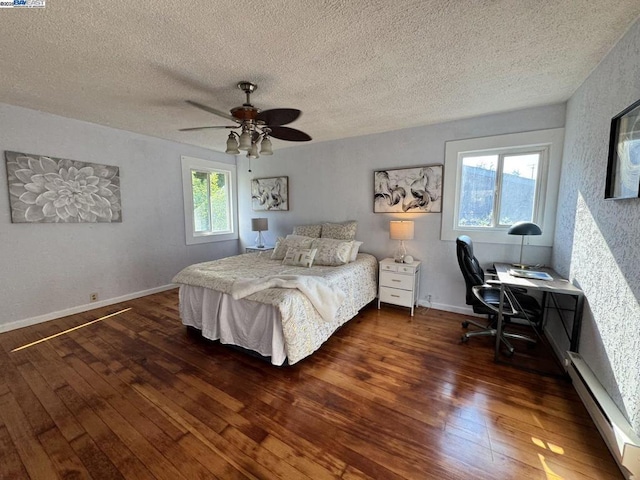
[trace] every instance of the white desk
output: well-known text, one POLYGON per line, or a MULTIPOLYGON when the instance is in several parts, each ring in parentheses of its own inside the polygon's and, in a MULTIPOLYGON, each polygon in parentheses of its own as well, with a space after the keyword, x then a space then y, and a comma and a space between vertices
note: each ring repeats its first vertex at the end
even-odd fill
MULTIPOLYGON (((582 290, 572 284, 550 268, 536 268, 535 271, 540 271, 548 273, 554 280, 536 280, 518 277, 509 274, 509 270, 513 268, 510 264, 496 263, 494 266, 497 273, 498 279, 501 283, 502 287, 520 287, 528 290, 539 291, 543 293, 542 307, 543 309, 543 323, 547 318, 546 310, 553 308, 558 312, 570 342, 570 351, 578 352, 582 319, 582 315, 584 302, 584 295, 582 290), (575 306, 573 310, 573 320, 570 334, 567 328, 562 312, 555 297, 556 294, 567 295, 573 297, 575 301, 575 306), (554 306, 549 306, 551 302, 554 306)), ((499 314, 498 323, 498 338, 499 340, 502 327, 502 316, 499 314)), ((498 356, 499 342, 496 342, 496 357, 498 356)))

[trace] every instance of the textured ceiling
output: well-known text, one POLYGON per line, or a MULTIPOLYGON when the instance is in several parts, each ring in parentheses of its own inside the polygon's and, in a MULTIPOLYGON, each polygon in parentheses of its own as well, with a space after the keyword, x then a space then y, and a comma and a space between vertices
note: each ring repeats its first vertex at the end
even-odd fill
MULTIPOLYGON (((0 102, 30 108, 100 124, 223 151, 227 131, 178 132, 180 128, 208 125, 224 125, 228 122, 184 103, 187 98, 226 111, 244 102, 244 94, 234 86, 241 80, 252 80, 260 85, 251 102, 259 108, 291 107, 303 110, 301 118, 289 126, 308 132, 316 142, 435 123, 467 117, 565 101, 640 14, 639 0, 316 0, 230 1, 204 0, 47 0, 45 9, 0 9, 1 48, 0 53, 0 102)), ((274 140, 274 149, 297 144, 274 140)))

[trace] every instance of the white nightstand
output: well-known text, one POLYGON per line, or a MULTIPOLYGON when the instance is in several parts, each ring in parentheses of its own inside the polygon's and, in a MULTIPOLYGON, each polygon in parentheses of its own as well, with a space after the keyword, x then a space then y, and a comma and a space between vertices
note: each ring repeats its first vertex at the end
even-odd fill
POLYGON ((254 246, 246 247, 245 249, 245 253, 254 252, 261 252, 270 251, 274 250, 275 246, 264 245, 266 246, 260 247, 254 246))
POLYGON ((379 262, 379 282, 378 309, 380 309, 380 303, 383 302, 411 308, 411 317, 414 313, 414 307, 417 303, 419 288, 419 277, 421 261, 414 261, 410 263, 396 263, 393 258, 387 258, 379 262))

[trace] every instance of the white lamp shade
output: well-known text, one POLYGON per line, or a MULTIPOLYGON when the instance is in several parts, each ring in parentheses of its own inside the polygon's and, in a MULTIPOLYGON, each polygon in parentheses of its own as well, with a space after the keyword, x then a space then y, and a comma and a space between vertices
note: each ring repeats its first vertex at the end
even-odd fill
POLYGON ((412 240, 414 237, 414 221, 390 221, 390 239, 395 240, 412 240))
POLYGON ((251 221, 251 225, 252 231, 267 231, 268 229, 268 219, 266 218, 252 218, 251 221))

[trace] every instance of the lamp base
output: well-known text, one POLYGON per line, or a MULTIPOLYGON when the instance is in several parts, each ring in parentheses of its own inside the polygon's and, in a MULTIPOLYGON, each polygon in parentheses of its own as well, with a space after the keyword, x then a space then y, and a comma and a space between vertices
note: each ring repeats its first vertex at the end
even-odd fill
POLYGON ((528 269, 532 269, 536 267, 535 265, 528 265, 516 263, 512 264, 511 264, 514 268, 526 270, 528 269))
POLYGON ((394 261, 397 263, 404 263, 404 259, 407 253, 406 250, 403 239, 402 241, 401 239, 396 250, 394 253, 394 261))

